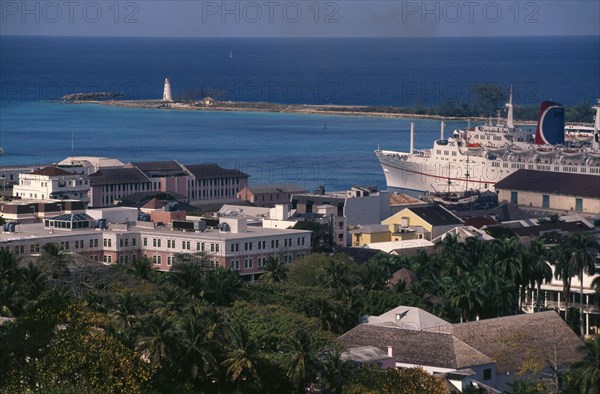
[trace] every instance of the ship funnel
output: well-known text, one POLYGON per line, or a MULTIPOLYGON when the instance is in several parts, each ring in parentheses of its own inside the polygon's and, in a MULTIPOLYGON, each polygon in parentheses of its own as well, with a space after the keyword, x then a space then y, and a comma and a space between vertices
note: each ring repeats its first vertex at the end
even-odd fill
POLYGON ((560 104, 555 102, 545 101, 541 103, 534 143, 541 145, 546 144, 555 145, 564 143, 564 107, 560 104))

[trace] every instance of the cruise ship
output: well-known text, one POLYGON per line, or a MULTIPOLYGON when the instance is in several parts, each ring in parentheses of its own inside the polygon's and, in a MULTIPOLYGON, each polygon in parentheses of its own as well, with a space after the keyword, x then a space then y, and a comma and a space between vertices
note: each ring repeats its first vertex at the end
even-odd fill
POLYGON ((523 169, 595 175, 600 177, 600 99, 594 108, 596 112, 593 138, 590 145, 570 145, 565 143, 564 107, 557 103, 546 101, 541 104, 536 134, 514 127, 512 92, 507 107, 507 121, 498 120, 495 125, 491 123, 462 130, 457 130, 448 138, 444 138, 443 122, 440 139, 435 141, 431 149, 414 149, 414 124, 411 124, 410 152, 402 152, 379 149, 375 151, 384 173, 388 187, 432 193, 472 190, 494 190, 495 183, 519 169, 523 169))

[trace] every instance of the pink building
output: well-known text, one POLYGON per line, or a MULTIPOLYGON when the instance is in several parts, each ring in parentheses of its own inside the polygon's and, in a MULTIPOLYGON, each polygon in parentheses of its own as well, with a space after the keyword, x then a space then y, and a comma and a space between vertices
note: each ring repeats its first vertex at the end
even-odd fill
POLYGON ((24 259, 39 256, 45 244, 56 243, 69 253, 82 255, 94 260, 108 263, 129 263, 144 256, 150 259, 157 270, 167 271, 171 269, 176 254, 204 252, 209 258, 212 266, 219 266, 236 271, 247 280, 253 281, 263 272, 268 259, 274 257, 283 262, 290 263, 310 253, 311 231, 283 229, 275 229, 252 226, 247 226, 246 219, 237 217, 221 218, 220 228, 209 228, 203 231, 184 231, 174 230, 168 225, 158 226, 151 222, 132 222, 117 224, 110 224, 104 229, 95 228, 97 221, 87 214, 64 214, 48 219, 42 223, 17 225, 16 232, 0 232, 0 248, 5 248, 24 259))
POLYGON ((105 207, 114 205, 116 201, 136 194, 164 192, 184 196, 190 201, 217 200, 235 197, 239 190, 247 186, 248 182, 248 175, 236 169, 225 169, 215 164, 184 165, 174 161, 162 161, 160 162, 151 162, 131 163, 121 168, 102 169, 90 175, 90 207, 105 207))

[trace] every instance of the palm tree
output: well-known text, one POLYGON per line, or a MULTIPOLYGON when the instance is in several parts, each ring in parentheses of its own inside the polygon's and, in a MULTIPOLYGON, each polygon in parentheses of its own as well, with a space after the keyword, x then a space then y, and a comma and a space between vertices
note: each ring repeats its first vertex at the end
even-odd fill
POLYGON ((272 256, 268 258, 265 267, 265 273, 259 278, 263 281, 267 283, 276 283, 285 281, 287 278, 288 266, 283 262, 279 262, 278 256, 272 256))
POLYGON ((485 291, 482 279, 473 274, 465 274, 457 278, 444 277, 444 286, 446 289, 445 299, 449 301, 451 306, 461 310, 460 322, 469 321, 472 314, 481 310, 484 303, 484 295, 485 291))
POLYGON ((563 296, 565 300, 565 321, 568 322, 569 308, 569 299, 572 279, 577 273, 577 268, 574 254, 572 254, 570 248, 564 243, 562 243, 555 247, 550 255, 551 259, 551 262, 555 267, 554 275, 556 279, 561 279, 563 283, 563 296))
POLYGON ((572 365, 571 372, 574 378, 574 382, 577 388, 581 393, 588 394, 596 394, 600 393, 600 335, 599 335, 585 342, 586 343, 581 347, 585 354, 584 359, 572 365))
POLYGON ((39 259, 47 266, 47 269, 52 279, 63 279, 69 276, 70 274, 67 264, 67 256, 64 250, 56 243, 47 243, 42 248, 42 254, 39 259))
POLYGON ((217 365, 215 357, 212 352, 212 341, 209 337, 207 326, 204 321, 197 316, 190 314, 186 314, 177 325, 177 349, 178 354, 176 358, 181 375, 192 384, 197 387, 200 383, 209 381, 209 378, 214 375, 217 365))
POLYGON ((552 270, 547 262, 548 252, 541 241, 532 241, 529 246, 525 254, 528 261, 527 272, 528 270, 528 279, 532 285, 536 286, 536 299, 535 310, 539 312, 541 305, 541 287, 542 283, 548 283, 552 278, 552 270))
POLYGON ((18 267, 19 259, 5 248, 0 248, 0 316, 10 317, 14 316, 18 307, 20 295, 19 292, 19 285, 20 273, 18 267))
POLYGON ((132 262, 132 267, 128 271, 132 273, 137 277, 144 280, 150 280, 154 270, 150 261, 147 257, 143 257, 132 262))
POLYGON ((259 348, 256 342, 252 339, 246 326, 242 324, 233 324, 229 329, 227 347, 229 348, 226 358, 221 364, 226 367, 227 374, 232 381, 238 384, 238 391, 241 381, 252 382, 260 382, 260 378, 258 373, 260 361, 259 348))
POLYGON ((342 352, 338 349, 330 349, 332 350, 322 352, 319 374, 319 384, 325 393, 341 393, 343 385, 347 382, 349 378, 355 371, 353 363, 349 361, 345 361, 341 359, 342 352))
POLYGON ((508 279, 513 280, 518 285, 521 278, 521 270, 520 257, 522 253, 522 249, 519 243, 519 239, 515 237, 493 241, 494 257, 496 272, 508 279))
POLYGON ((336 297, 348 295, 355 279, 354 274, 350 271, 349 264, 345 261, 334 256, 333 258, 328 259, 323 269, 323 274, 321 280, 324 285, 334 290, 336 297))
POLYGON ((280 348, 285 354, 285 366, 287 370, 286 374, 296 386, 298 393, 304 393, 306 384, 315 378, 319 365, 318 353, 323 343, 307 332, 301 327, 289 340, 282 344, 280 348))
POLYGON ((152 313, 144 321, 142 325, 142 335, 139 340, 138 344, 141 350, 146 352, 150 360, 161 364, 172 355, 172 350, 175 344, 175 326, 173 322, 170 318, 164 318, 152 313))
POLYGON ((567 248, 571 253, 572 259, 576 270, 578 274, 580 295, 580 311, 579 315, 580 321, 580 334, 583 339, 585 332, 583 321, 583 279, 584 273, 591 275, 595 274, 595 265, 590 253, 590 249, 595 249, 599 245, 587 234, 579 232, 577 233, 571 233, 568 235, 566 240, 567 248))

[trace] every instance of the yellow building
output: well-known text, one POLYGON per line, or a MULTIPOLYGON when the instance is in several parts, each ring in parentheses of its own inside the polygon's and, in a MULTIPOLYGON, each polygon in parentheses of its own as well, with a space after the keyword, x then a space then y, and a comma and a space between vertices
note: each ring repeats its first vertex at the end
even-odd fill
POLYGON ((414 239, 422 239, 431 240, 451 229, 463 225, 463 221, 445 208, 435 205, 430 206, 406 208, 383 221, 382 224, 387 226, 391 241, 398 241, 414 239))
POLYGON ((355 247, 361 247, 371 243, 388 242, 391 240, 391 237, 388 226, 379 224, 371 225, 360 226, 356 229, 350 231, 352 246, 355 247))
POLYGON ((445 208, 435 205, 427 205, 429 206, 409 207, 405 208, 381 222, 381 225, 370 225, 362 226, 350 231, 352 246, 359 247, 374 243, 404 241, 418 239, 431 240, 452 229, 463 225, 463 221, 445 208))

